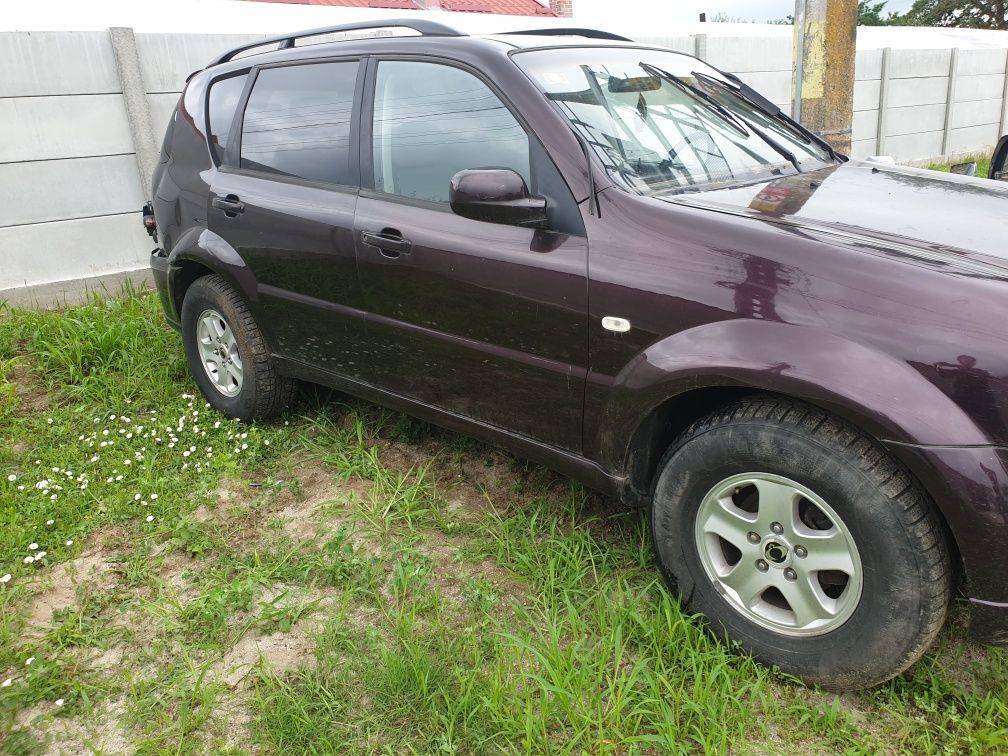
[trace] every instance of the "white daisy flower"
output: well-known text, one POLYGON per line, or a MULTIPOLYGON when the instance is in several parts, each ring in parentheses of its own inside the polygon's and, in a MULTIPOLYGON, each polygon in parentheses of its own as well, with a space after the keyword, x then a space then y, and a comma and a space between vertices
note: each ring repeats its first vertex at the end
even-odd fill
POLYGON ((0 584, 5 584, 10 582, 12 578, 11 574, 7 573, 0 577, 0 584))
POLYGON ((17 475, 15 474, 8 474, 7 478, 9 482, 15 482, 17 479, 17 475))
POLYGON ((33 542, 29 544, 28 549, 32 551, 36 550, 40 547, 39 546, 36 542, 33 542))
POLYGON ((154 520, 154 516, 152 515, 148 515, 146 518, 146 522, 150 523, 151 522, 154 520))

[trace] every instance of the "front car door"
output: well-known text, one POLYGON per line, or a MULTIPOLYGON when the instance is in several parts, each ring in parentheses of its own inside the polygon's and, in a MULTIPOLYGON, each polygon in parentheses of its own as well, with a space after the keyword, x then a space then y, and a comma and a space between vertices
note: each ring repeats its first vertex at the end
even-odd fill
POLYGON ((587 365, 587 242, 579 210, 570 192, 544 148, 481 75, 453 64, 407 59, 384 59, 371 62, 361 140, 362 193, 357 207, 355 243, 373 356, 374 381, 381 387, 420 402, 570 450, 580 451, 583 396, 587 365), (450 178, 461 169, 510 168, 522 175, 533 194, 547 198, 550 230, 537 230, 472 220, 453 214, 448 202, 450 178))
POLYGON ((234 76, 212 83, 209 98, 211 145, 220 164, 211 184, 208 227, 235 249, 256 278, 261 320, 276 352, 285 358, 355 378, 367 378, 361 354, 364 326, 353 239, 353 219, 359 186, 357 138, 359 104, 363 89, 363 67, 358 59, 288 63, 251 69, 239 87, 234 76), (241 92, 236 117, 226 137, 221 121, 231 122, 227 116, 215 117, 215 111, 234 107, 235 90, 241 92))

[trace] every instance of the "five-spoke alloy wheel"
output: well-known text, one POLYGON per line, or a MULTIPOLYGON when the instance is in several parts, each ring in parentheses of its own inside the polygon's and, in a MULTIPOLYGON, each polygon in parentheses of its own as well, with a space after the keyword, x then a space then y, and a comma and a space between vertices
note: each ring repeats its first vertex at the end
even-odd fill
POLYGON ((243 383, 243 371, 241 355, 233 331, 223 316, 214 309, 207 309, 197 319, 197 339, 204 367, 215 388, 225 396, 231 397, 236 395, 241 391, 243 383))
POLYGON ((808 488, 790 479, 766 473, 747 473, 726 478, 713 487, 700 504, 695 526, 696 548, 708 577, 723 597, 751 622, 791 636, 824 634, 842 625, 855 610, 862 592, 862 566, 857 547, 847 527, 831 507, 808 488))

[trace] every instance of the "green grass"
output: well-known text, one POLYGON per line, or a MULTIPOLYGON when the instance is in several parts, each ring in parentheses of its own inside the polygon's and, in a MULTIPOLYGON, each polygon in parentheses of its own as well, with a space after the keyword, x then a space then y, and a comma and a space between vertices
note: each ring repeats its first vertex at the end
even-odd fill
MULTIPOLYGON (((990 156, 985 154, 979 154, 969 157, 965 157, 954 162, 957 164, 973 162, 977 163, 976 177, 987 178, 990 166, 990 156)), ((951 170, 953 163, 933 163, 928 166, 929 169, 947 172, 951 170)))
POLYGON ((227 420, 206 407, 189 382, 178 336, 164 325, 155 296, 127 290, 121 296, 58 312, 0 311, 0 577, 0 655, 0 712, 0 752, 273 753, 600 753, 787 752, 1000 753, 1008 749, 1008 653, 969 645, 959 617, 944 633, 937 649, 903 677, 865 693, 837 696, 812 689, 756 663, 707 633, 657 578, 645 520, 561 477, 462 436, 323 390, 307 391, 287 420, 250 427, 227 420))

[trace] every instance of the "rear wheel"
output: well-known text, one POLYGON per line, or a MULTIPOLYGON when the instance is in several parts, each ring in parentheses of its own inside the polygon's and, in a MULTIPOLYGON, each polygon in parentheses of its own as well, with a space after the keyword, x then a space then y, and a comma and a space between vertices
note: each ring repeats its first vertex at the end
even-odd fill
POLYGON ((209 403, 225 414, 246 422, 274 417, 284 411, 290 404, 294 396, 295 381, 279 374, 260 330, 248 308, 237 291, 217 274, 198 278, 187 290, 182 306, 181 319, 184 344, 192 377, 209 403))
POLYGON ((951 565, 942 525, 928 498, 906 471, 872 438, 813 407, 770 398, 743 401, 697 422, 681 436, 664 457, 656 483, 652 509, 652 535, 663 573, 692 610, 705 614, 713 630, 725 634, 759 660, 831 689, 855 689, 882 682, 909 667, 931 644, 945 620, 951 589, 951 565))

